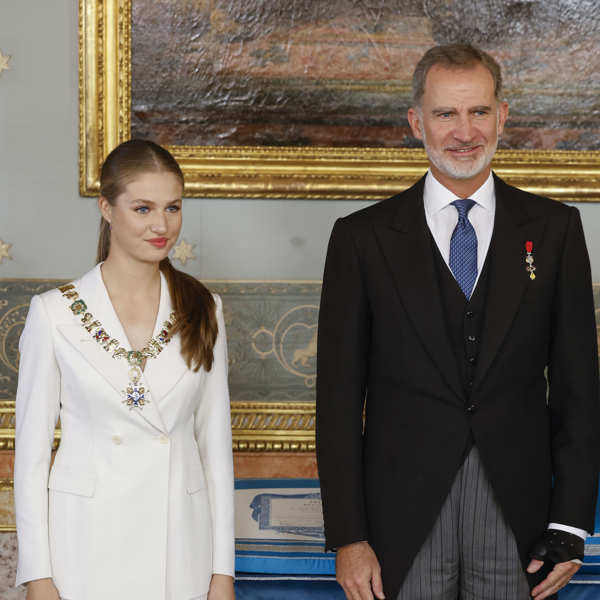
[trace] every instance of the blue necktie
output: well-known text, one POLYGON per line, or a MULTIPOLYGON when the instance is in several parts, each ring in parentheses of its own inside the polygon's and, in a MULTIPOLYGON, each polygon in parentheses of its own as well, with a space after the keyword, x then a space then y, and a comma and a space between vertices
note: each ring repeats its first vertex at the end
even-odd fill
POLYGON ((475 201, 468 199, 458 199, 452 203, 458 211, 458 222, 452 234, 450 243, 449 266, 455 278, 467 299, 469 300, 477 277, 477 239, 475 231, 468 218, 468 213, 475 204, 475 201))

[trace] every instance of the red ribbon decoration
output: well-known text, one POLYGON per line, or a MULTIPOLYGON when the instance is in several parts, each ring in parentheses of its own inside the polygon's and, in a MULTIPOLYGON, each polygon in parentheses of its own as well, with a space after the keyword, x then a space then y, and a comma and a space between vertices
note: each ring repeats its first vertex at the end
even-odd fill
POLYGON ((526 241, 525 245, 526 251, 527 253, 531 253, 533 249, 533 242, 531 241, 526 241))

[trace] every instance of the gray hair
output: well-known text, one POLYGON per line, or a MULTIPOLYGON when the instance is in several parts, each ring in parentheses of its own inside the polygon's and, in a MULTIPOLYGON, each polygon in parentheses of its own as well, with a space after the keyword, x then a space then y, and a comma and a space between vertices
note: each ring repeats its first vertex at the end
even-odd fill
POLYGON ((502 79, 501 68, 495 59, 484 51, 469 44, 461 43, 453 44, 441 45, 430 48, 418 62, 413 73, 412 82, 412 101, 414 107, 418 107, 421 103, 424 92, 426 76, 432 66, 437 65, 447 68, 467 68, 481 64, 491 73, 494 83, 495 99, 500 100, 502 89, 502 79))

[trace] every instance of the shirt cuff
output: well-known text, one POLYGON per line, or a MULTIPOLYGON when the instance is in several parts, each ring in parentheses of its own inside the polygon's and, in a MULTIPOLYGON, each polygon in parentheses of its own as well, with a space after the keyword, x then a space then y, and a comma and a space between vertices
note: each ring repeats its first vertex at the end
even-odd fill
POLYGON ((578 536, 584 540, 590 535, 587 531, 574 527, 557 523, 551 523, 548 525, 548 529, 552 529, 561 530, 578 536))

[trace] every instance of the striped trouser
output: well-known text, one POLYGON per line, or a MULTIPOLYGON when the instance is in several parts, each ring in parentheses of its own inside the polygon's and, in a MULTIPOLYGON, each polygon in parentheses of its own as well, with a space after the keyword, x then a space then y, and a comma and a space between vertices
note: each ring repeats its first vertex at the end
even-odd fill
POLYGON ((525 600, 530 597, 529 587, 521 566, 513 533, 504 519, 484 470, 477 448, 473 447, 458 472, 452 487, 429 536, 415 558, 396 600, 525 600))

